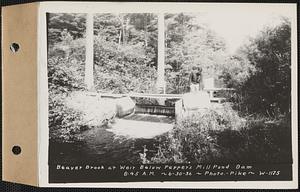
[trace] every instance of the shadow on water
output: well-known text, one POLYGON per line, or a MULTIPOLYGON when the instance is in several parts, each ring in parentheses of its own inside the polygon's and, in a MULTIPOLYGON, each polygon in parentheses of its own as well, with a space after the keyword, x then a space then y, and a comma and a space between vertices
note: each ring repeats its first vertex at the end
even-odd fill
POLYGON ((141 163, 140 157, 139 153, 143 153, 145 146, 148 150, 147 155, 151 155, 155 150, 159 142, 157 137, 150 139, 132 139, 114 135, 114 133, 107 131, 107 127, 95 127, 81 133, 82 140, 70 143, 61 143, 49 140, 49 161, 51 164, 62 163, 72 164, 81 163, 109 164, 132 163, 141 163))

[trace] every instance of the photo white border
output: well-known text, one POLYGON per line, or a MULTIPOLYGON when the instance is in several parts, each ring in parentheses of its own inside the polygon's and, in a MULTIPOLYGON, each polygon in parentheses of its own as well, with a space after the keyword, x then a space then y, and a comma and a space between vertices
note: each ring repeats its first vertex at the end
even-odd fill
POLYGON ((218 189, 216 188, 230 189, 234 188, 239 189, 294 189, 298 187, 298 121, 297 70, 297 3, 291 3, 280 4, 272 3, 181 3, 177 2, 171 3, 133 2, 41 2, 39 7, 38 28, 38 101, 39 107, 38 111, 39 117, 38 121, 39 133, 39 186, 44 187, 85 187, 118 188, 193 188, 198 189, 203 188, 218 189), (48 117, 48 86, 47 63, 47 36, 46 13, 111 13, 115 12, 130 13, 132 12, 137 13, 154 12, 152 13, 166 12, 170 13, 175 12, 204 12, 221 10, 230 9, 242 11, 243 9, 256 11, 258 9, 267 11, 280 9, 290 15, 291 19, 292 67, 292 131, 293 177, 293 181, 211 181, 207 182, 203 181, 189 182, 174 181, 158 182, 123 182, 101 183, 80 183, 48 184, 48 150, 49 140, 48 117))

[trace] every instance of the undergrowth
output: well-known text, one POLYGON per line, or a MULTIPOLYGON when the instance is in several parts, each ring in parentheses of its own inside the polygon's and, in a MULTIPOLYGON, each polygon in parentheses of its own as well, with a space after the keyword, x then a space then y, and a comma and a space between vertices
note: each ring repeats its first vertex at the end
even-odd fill
POLYGON ((261 117, 259 120, 249 117, 241 118, 230 106, 226 106, 222 109, 210 109, 184 118, 177 122, 173 130, 166 135, 159 137, 160 145, 157 146, 157 152, 153 155, 147 155, 147 151, 139 155, 143 163, 188 163, 237 162, 274 163, 291 162, 291 127, 289 118, 283 118, 279 120, 270 119, 261 117))

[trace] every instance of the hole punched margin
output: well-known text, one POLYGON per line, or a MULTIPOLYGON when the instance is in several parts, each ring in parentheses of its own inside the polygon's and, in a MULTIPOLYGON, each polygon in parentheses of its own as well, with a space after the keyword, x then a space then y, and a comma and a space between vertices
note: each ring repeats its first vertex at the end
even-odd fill
POLYGON ((19 44, 14 42, 14 43, 11 44, 10 47, 11 52, 15 53, 19 51, 20 47, 20 45, 19 44))
POLYGON ((12 151, 14 155, 18 155, 22 153, 20 152, 22 151, 20 146, 16 145, 12 147, 12 151))

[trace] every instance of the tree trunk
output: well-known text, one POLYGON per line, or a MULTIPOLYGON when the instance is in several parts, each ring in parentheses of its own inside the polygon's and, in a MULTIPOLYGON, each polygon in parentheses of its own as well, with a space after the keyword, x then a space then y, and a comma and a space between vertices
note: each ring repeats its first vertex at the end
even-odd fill
POLYGON ((125 27, 123 21, 122 24, 122 33, 123 37, 122 38, 123 42, 123 46, 125 43, 125 27))
POLYGON ((163 13, 159 13, 158 18, 158 53, 157 70, 158 76, 157 80, 157 84, 158 92, 161 93, 165 93, 165 81, 164 77, 165 69, 165 49, 164 26, 164 15, 163 13))
POLYGON ((147 15, 145 20, 144 18, 144 24, 143 22, 144 25, 145 36, 144 34, 145 47, 149 46, 148 45, 148 36, 147 23, 147 15))
POLYGON ((121 44, 122 30, 120 28, 120 31, 118 41, 118 49, 120 49, 121 44))
POLYGON ((86 52, 85 71, 85 84, 88 91, 92 91, 94 88, 94 52, 93 48, 94 42, 94 35, 93 18, 93 14, 89 13, 87 14, 86 29, 86 52))
POLYGON ((123 44, 126 45, 127 43, 127 35, 129 23, 129 18, 127 18, 124 23, 126 24, 123 24, 123 44))

